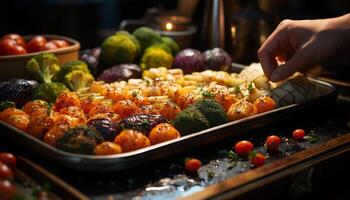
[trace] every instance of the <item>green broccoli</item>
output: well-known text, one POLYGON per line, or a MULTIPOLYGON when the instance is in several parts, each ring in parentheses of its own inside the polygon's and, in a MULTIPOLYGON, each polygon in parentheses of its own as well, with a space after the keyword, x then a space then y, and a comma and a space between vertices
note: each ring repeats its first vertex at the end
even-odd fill
POLYGON ((194 105, 205 117, 209 122, 210 127, 212 127, 229 122, 228 117, 225 111, 221 105, 216 101, 213 99, 200 99, 202 100, 198 100, 194 105))
POLYGON ((80 70, 75 70, 65 75, 64 80, 64 84, 72 91, 77 91, 81 89, 85 88, 89 86, 93 83, 94 79, 94 77, 89 73, 84 72, 80 70))
POLYGON ((27 66, 26 66, 28 70, 37 76, 39 80, 40 81, 44 83, 52 82, 52 80, 56 77, 60 70, 59 62, 55 55, 51 53, 42 53, 37 55, 36 55, 28 61, 27 66))
POLYGON ((40 99, 50 103, 54 103, 55 102, 57 97, 63 92, 68 92, 69 90, 63 83, 51 82, 49 83, 43 83, 38 86, 33 92, 33 99, 40 99))
POLYGON ((80 70, 87 73, 91 73, 90 72, 86 63, 82 61, 78 60, 73 60, 75 61, 70 61, 64 64, 61 68, 60 72, 58 74, 57 79, 59 82, 63 82, 64 80, 65 75, 66 75, 71 72, 75 70, 80 70))
POLYGON ((170 68, 172 65, 173 61, 173 57, 170 52, 170 51, 165 50, 167 46, 163 45, 162 46, 157 44, 157 45, 152 46, 147 48, 141 59, 141 63, 140 65, 143 70, 151 68, 160 67, 165 67, 170 68))
POLYGON ((163 38, 162 36, 162 43, 167 45, 171 50, 172 51, 172 55, 175 56, 179 51, 179 46, 172 38, 164 36, 163 38))
POLYGON ((103 138, 98 131, 86 125, 82 125, 69 130, 65 132, 61 138, 57 140, 57 148, 71 153, 86 154, 92 154, 95 147, 102 142, 103 142, 103 138))
POLYGON ((153 45, 158 43, 162 43, 161 35, 159 33, 152 29, 148 27, 139 27, 133 32, 133 36, 139 41, 141 48, 141 52, 143 52, 149 47, 153 45))
POLYGON ((125 63, 130 63, 134 62, 136 58, 140 55, 140 45, 134 36, 124 31, 119 31, 114 35, 110 36, 104 40, 104 41, 101 48, 100 58, 100 62, 106 65, 111 66, 116 64, 125 63))
POLYGON ((186 135, 206 129, 210 127, 208 121, 205 117, 196 107, 191 105, 179 113, 174 120, 173 123, 176 129, 179 130, 182 135, 186 135))
POLYGON ((16 107, 15 103, 11 101, 5 100, 6 101, 1 101, 0 104, 0 112, 8 108, 16 108, 16 107))

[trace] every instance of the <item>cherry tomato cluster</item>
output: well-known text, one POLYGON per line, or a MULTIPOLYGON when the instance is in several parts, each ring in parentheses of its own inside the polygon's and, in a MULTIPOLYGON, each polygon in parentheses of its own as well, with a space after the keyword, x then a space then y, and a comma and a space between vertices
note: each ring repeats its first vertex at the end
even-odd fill
POLYGON ((56 39, 48 40, 43 36, 39 35, 34 37, 30 40, 26 42, 22 36, 17 34, 10 34, 3 36, 0 40, 0 56, 3 55, 18 55, 36 52, 61 48, 69 46, 68 42, 64 40, 60 40, 56 39))
POLYGON ((264 164, 266 159, 265 155, 264 155, 261 153, 257 153, 253 151, 254 147, 254 146, 251 142, 246 140, 242 140, 242 141, 237 142, 234 147, 235 152, 240 156, 248 156, 249 159, 251 163, 254 167, 258 167, 264 164))
POLYGON ((2 152, 4 153, 0 153, 0 199, 3 200, 9 200, 13 198, 15 196, 16 192, 16 188, 14 184, 13 185, 14 178, 14 174, 12 170, 12 168, 16 166, 16 159, 14 155, 10 153, 6 153, 2 152))

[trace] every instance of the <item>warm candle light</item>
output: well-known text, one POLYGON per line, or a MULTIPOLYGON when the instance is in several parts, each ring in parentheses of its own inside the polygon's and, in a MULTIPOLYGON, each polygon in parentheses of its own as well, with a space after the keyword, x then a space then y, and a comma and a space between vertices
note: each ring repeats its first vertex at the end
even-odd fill
POLYGON ((166 22, 166 30, 170 31, 171 30, 173 29, 173 24, 168 22, 167 24, 166 22))

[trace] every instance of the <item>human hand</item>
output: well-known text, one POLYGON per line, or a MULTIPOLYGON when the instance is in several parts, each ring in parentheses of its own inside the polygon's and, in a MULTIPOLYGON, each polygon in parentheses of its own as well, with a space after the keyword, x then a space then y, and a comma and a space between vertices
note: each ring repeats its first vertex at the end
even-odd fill
POLYGON ((257 53, 265 74, 270 80, 275 82, 287 78, 295 72, 301 69, 315 64, 330 58, 339 53, 339 51, 343 50, 350 40, 350 15, 345 15, 337 18, 313 20, 285 20, 281 22, 273 33, 269 36, 261 47, 257 53))

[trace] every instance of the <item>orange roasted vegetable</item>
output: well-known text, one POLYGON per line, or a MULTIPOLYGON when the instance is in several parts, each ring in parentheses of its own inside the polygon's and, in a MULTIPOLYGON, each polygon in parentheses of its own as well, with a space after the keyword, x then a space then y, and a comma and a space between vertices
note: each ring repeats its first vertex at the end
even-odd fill
POLYGON ((108 113, 113 112, 113 108, 110 106, 106 105, 102 103, 100 104, 99 104, 91 108, 90 112, 88 114, 89 118, 90 118, 97 114, 102 113, 108 113))
POLYGON ((257 113, 257 110, 255 106, 251 103, 245 100, 241 100, 231 105, 231 106, 228 112, 228 116, 231 121, 240 119, 253 115, 257 113))
POLYGON ((86 122, 86 118, 85 117, 84 112, 80 107, 74 106, 68 106, 70 107, 65 107, 60 110, 59 114, 70 115, 68 116, 74 117, 79 119, 79 123, 82 124, 84 124, 86 122))
POLYGON ((181 109, 183 109, 187 107, 193 103, 197 100, 197 97, 192 93, 187 93, 183 94, 180 94, 177 99, 176 102, 178 104, 181 109))
POLYGON ((272 110, 276 108, 276 104, 274 100, 271 97, 267 96, 262 96, 258 98, 254 101, 253 105, 254 104, 257 109, 257 113, 267 112, 268 111, 272 110))
POLYGON ((177 130, 171 125, 167 123, 162 123, 160 124, 159 124, 152 129, 149 135, 149 139, 152 145, 155 144, 170 140, 175 139, 180 137, 180 134, 178 130, 177 130))
POLYGON ((94 150, 94 154, 97 155, 110 155, 122 153, 122 149, 119 145, 112 142, 106 141, 108 142, 103 142, 95 147, 94 150))
POLYGON ((150 140, 142 133, 141 132, 129 129, 125 129, 115 138, 114 143, 115 143, 121 146, 123 152, 127 152, 150 146, 150 140))
POLYGON ((116 102, 113 107, 114 112, 118 114, 121 118, 124 118, 129 116, 138 112, 138 108, 135 103, 129 100, 123 100, 116 102))
POLYGON ((81 107, 86 115, 88 115, 91 109, 96 106, 102 103, 101 102, 101 101, 97 99, 92 96, 90 96, 80 99, 81 103, 81 107))
POLYGON ((221 104, 225 111, 228 112, 229 109, 231 105, 237 101, 236 97, 233 97, 235 96, 231 94, 227 94, 225 93, 220 92, 216 94, 215 95, 214 99, 220 104, 221 104))
POLYGON ((56 101, 53 106, 53 110, 57 112, 58 112, 63 108, 71 106, 76 106, 80 107, 81 106, 79 97, 73 92, 63 92, 65 93, 61 93, 57 98, 56 101))
POLYGON ((122 100, 126 100, 128 95, 126 95, 126 93, 120 88, 109 88, 106 92, 105 96, 110 99, 111 99, 115 102, 122 100))
POLYGON ((36 116, 47 115, 45 116, 49 115, 49 109, 50 111, 49 105, 48 103, 42 100, 33 100, 35 101, 30 101, 25 104, 23 108, 23 111, 27 113, 30 117, 36 116))
POLYGON ((69 125, 67 124, 62 124, 60 125, 56 125, 54 126, 44 135, 43 140, 46 143, 52 146, 56 146, 58 139, 60 139, 67 130, 69 130, 69 125))
POLYGON ((63 114, 62 114, 60 114, 53 117, 54 122, 54 126, 57 126, 66 125, 70 128, 73 128, 79 125, 81 125, 80 120, 77 118, 67 115, 63 114))
POLYGON ((165 102, 167 103, 162 103, 162 105, 161 105, 159 110, 159 114, 163 116, 169 120, 174 120, 177 115, 177 114, 181 112, 181 111, 180 107, 175 104, 176 103, 170 102, 165 102))
POLYGON ((28 114, 27 114, 23 111, 19 109, 13 108, 7 108, 0 113, 0 120, 1 120, 19 129, 25 131, 30 121, 29 116, 28 114))
POLYGON ((37 139, 42 139, 44 133, 45 133, 49 130, 50 130, 54 123, 53 119, 46 115, 42 114, 43 115, 36 115, 32 117, 30 117, 30 121, 27 127, 26 132, 34 137, 39 138, 37 139))
POLYGON ((106 113, 98 113, 90 117, 87 121, 88 124, 88 121, 95 119, 108 119, 112 121, 113 122, 119 122, 121 119, 119 115, 113 112, 110 112, 106 113))

